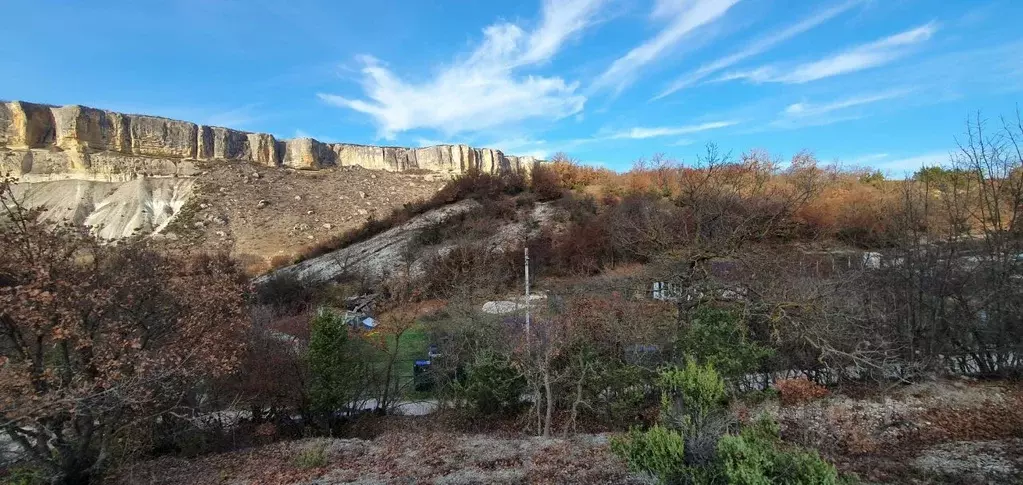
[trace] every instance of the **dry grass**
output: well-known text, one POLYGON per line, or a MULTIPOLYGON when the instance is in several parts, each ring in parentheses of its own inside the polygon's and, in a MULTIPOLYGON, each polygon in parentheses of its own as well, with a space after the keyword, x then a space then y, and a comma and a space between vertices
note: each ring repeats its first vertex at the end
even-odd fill
POLYGON ((188 461, 171 458, 163 458, 123 468, 110 482, 119 484, 142 483, 169 485, 190 484, 252 483, 296 484, 309 482, 366 484, 375 483, 441 483, 454 485, 488 483, 596 484, 603 483, 641 483, 628 475, 623 464, 609 450, 606 437, 601 435, 585 435, 570 439, 547 439, 531 437, 503 437, 428 432, 422 433, 407 431, 382 435, 373 441, 321 438, 279 443, 243 451, 207 456, 188 461), (308 455, 315 459, 298 459, 308 455))
MULTIPOLYGON (((963 477, 947 476, 940 471, 928 469, 913 460, 918 456, 926 455, 932 449, 943 449, 970 442, 999 443, 1023 436, 1023 388, 1016 382, 971 383, 954 380, 906 386, 885 395, 875 393, 853 397, 837 394, 815 401, 767 410, 777 415, 785 439, 816 449, 836 463, 842 471, 855 473, 865 480, 882 483, 978 483, 965 478, 978 471, 971 468, 974 458, 965 454, 957 457, 958 463, 945 463, 945 468, 965 470, 963 477)), ((997 477, 988 483, 1019 483, 1011 480, 1003 481, 997 477)), ((1015 456, 1016 466, 1023 466, 1023 456, 1015 456)))

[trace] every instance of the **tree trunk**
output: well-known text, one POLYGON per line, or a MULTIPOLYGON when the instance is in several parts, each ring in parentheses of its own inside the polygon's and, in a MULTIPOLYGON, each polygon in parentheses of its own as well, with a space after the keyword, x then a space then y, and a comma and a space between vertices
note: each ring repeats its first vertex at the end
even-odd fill
POLYGON ((546 404, 545 419, 543 430, 543 437, 549 437, 553 410, 552 389, 550 378, 550 374, 548 366, 545 366, 543 373, 544 381, 544 387, 546 404))

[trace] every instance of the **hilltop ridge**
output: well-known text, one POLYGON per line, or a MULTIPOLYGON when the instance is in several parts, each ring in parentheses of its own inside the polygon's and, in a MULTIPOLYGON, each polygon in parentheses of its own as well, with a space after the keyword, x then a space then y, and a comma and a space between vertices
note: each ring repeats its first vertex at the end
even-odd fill
POLYGON ((414 148, 322 142, 311 138, 277 139, 272 134, 248 132, 147 115, 126 114, 78 105, 55 106, 21 101, 0 102, 0 168, 25 180, 63 178, 104 178, 108 180, 127 180, 139 175, 165 176, 170 175, 184 176, 197 174, 196 161, 243 161, 265 166, 310 170, 357 165, 367 169, 394 171, 420 169, 458 175, 474 169, 490 173, 514 170, 528 170, 536 158, 506 155, 498 149, 472 147, 467 145, 440 145, 414 148))

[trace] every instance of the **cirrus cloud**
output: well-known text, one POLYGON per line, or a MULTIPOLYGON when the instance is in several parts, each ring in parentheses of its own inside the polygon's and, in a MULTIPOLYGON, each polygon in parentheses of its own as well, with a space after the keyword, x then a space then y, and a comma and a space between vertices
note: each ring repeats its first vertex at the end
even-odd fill
POLYGON ((677 126, 649 127, 636 127, 611 134, 608 138, 613 139, 645 139, 659 137, 684 135, 728 127, 738 124, 738 121, 714 121, 695 125, 677 126))
POLYGON ((815 61, 790 67, 772 66, 763 66, 752 70, 733 72, 720 77, 717 81, 746 80, 756 83, 777 83, 800 84, 881 66, 903 57, 912 52, 913 48, 931 38, 938 29, 937 25, 932 22, 910 30, 899 33, 871 43, 863 44, 815 61))
POLYGON ((656 19, 671 18, 669 24, 655 35, 616 60, 595 80, 592 90, 608 88, 618 93, 633 82, 642 68, 669 52, 682 41, 688 38, 700 28, 715 22, 740 0, 685 0, 679 1, 659 0, 656 5, 652 17, 656 19))
POLYGON ((528 67, 550 61, 567 41, 593 23, 605 0, 548 0, 544 3, 541 23, 534 31, 527 32, 517 25, 509 23, 494 24, 484 29, 482 42, 466 57, 443 68, 432 78, 421 82, 404 79, 371 55, 360 56, 363 99, 321 92, 317 96, 326 103, 368 115, 377 126, 380 138, 392 139, 399 133, 416 129, 432 129, 448 135, 484 130, 536 118, 556 120, 579 113, 584 106, 587 97, 577 92, 579 85, 557 76, 543 76, 527 72, 528 67))
POLYGON ((864 0, 849 0, 820 11, 786 28, 758 39, 747 45, 743 49, 704 65, 694 71, 675 80, 665 89, 652 99, 656 100, 668 96, 680 90, 694 85, 706 78, 752 56, 761 54, 790 39, 816 27, 862 3, 864 0))

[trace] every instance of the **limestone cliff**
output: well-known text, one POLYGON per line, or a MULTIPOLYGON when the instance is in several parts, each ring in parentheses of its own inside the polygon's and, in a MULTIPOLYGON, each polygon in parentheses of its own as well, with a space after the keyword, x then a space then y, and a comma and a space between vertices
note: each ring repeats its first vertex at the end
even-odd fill
POLYGON ((0 104, 0 169, 21 176, 24 180, 66 178, 98 178, 110 180, 129 180, 140 175, 191 175, 197 172, 196 161, 243 161, 266 166, 281 166, 305 170, 358 165, 368 169, 395 171, 422 169, 458 175, 474 168, 491 173, 515 170, 529 170, 535 158, 507 156, 498 150, 457 145, 442 145, 419 148, 384 147, 322 142, 308 138, 278 140, 268 134, 246 132, 151 116, 124 114, 76 105, 61 107, 15 101, 0 104))
MULTIPOLYGON (((278 140, 270 134, 253 133, 151 116, 118 113, 76 105, 60 107, 19 101, 0 102, 0 171, 20 178, 14 192, 29 206, 47 208, 42 217, 52 220, 66 220, 88 226, 99 236, 109 239, 159 232, 169 225, 202 185, 213 185, 222 170, 240 171, 217 191, 222 197, 206 205, 221 212, 214 220, 227 221, 214 231, 222 239, 233 238, 236 250, 267 257, 272 252, 261 246, 253 249, 252 241, 279 241, 292 233, 280 224, 310 214, 325 231, 314 235, 302 229, 301 239, 306 242, 329 236, 328 231, 356 223, 374 208, 383 216, 390 207, 416 201, 438 188, 444 178, 476 169, 490 173, 531 169, 534 158, 506 156, 500 150, 475 148, 464 145, 442 145, 419 148, 387 147, 322 142, 308 138, 278 140), (419 168, 440 173, 426 175, 437 188, 410 178, 403 189, 371 183, 361 186, 356 168, 402 172, 419 168), (285 176, 305 177, 303 194, 329 192, 330 197, 303 199, 303 195, 292 193, 300 183, 280 182, 285 176), (237 194, 259 193, 257 198, 239 206, 239 196, 231 197, 241 177, 248 183, 237 194), (277 181, 270 191, 269 180, 247 176, 254 172, 273 172, 271 166, 298 170, 280 170, 272 178, 277 181), (335 214, 329 201, 351 207, 353 214, 335 214), (289 212, 286 202, 297 196, 306 207, 289 212), (345 200, 342 188, 351 188, 357 195, 345 200), (252 168, 217 162, 243 162, 258 165, 252 168), (264 205, 273 203, 275 210, 263 211, 264 205), (357 201, 366 207, 356 207, 347 201, 357 201), (314 187, 322 177, 325 187, 314 187)), ((395 173, 387 176, 416 178, 420 175, 395 173)), ((366 180, 379 181, 376 175, 366 175, 366 180)), ((309 226, 303 222, 293 227, 309 226)))

